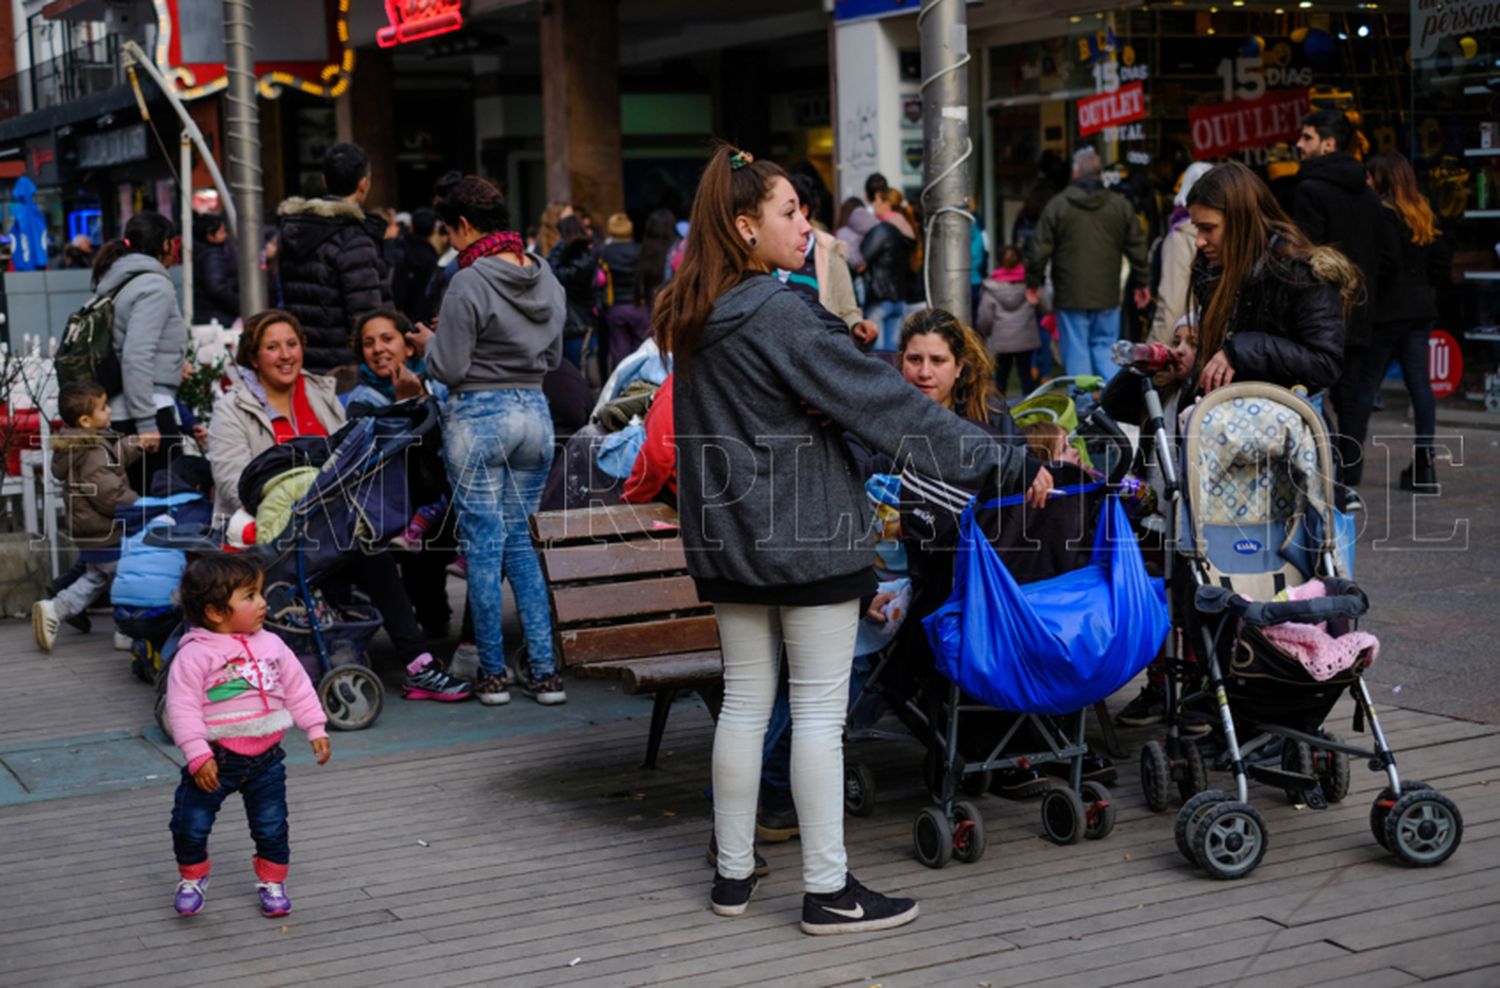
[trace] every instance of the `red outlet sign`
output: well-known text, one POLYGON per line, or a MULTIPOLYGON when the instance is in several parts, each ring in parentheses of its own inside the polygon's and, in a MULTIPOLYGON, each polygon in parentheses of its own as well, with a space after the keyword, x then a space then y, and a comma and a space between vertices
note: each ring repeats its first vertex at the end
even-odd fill
POLYGON ((1088 136, 1109 127, 1116 127, 1144 119, 1146 115, 1143 82, 1134 82, 1120 87, 1114 91, 1082 98, 1077 101, 1080 136, 1088 136))
POLYGON ((377 31, 377 42, 380 47, 391 47, 459 30, 462 26, 461 0, 386 0, 384 5, 390 25, 377 31))

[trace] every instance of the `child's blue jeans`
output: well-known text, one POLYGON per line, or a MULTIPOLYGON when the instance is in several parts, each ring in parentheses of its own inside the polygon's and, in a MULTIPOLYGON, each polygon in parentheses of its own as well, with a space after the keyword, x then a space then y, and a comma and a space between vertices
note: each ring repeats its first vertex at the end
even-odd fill
POLYGON ((281 866, 289 864, 289 831, 285 781, 284 752, 279 744, 256 756, 245 756, 215 748, 220 784, 212 793, 199 788, 185 766, 177 790, 170 826, 178 866, 202 865, 208 861, 208 839, 220 808, 230 794, 238 792, 242 795, 257 858, 281 866))

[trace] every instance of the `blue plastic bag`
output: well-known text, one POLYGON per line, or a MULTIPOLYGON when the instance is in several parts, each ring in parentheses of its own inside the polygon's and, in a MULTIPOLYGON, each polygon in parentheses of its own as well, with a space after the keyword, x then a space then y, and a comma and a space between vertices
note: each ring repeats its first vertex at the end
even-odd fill
POLYGON ((1155 657, 1170 628, 1163 581, 1147 576, 1139 549, 1117 497, 1108 496, 1102 504, 1090 563, 1077 570, 1023 586, 1018 585, 976 524, 973 504, 962 515, 954 593, 924 624, 940 670, 970 695, 990 706, 1024 713, 1067 714, 1091 705, 1123 687, 1155 657))

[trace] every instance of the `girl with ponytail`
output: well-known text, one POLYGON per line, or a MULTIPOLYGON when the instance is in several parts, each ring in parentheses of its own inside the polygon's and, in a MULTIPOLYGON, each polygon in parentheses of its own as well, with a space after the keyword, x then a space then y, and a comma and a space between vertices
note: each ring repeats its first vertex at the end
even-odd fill
POLYGON ((784 171, 743 151, 721 144, 708 163, 694 201, 681 269, 659 294, 652 318, 656 338, 674 364, 674 422, 678 456, 679 521, 689 569, 701 598, 714 604, 724 669, 724 694, 713 754, 716 874, 709 899, 716 914, 731 916, 745 912, 756 882, 753 846, 764 737, 773 703, 783 646, 789 663, 792 718, 792 789, 803 853, 803 930, 811 935, 885 929, 914 920, 917 903, 869 891, 850 875, 843 842, 842 733, 861 599, 873 595, 867 499, 842 433, 846 431, 872 450, 903 459, 921 472, 986 491, 1024 489, 1034 505, 1046 502, 1051 475, 1015 447, 1004 444, 911 387, 893 367, 860 354, 846 333, 831 332, 773 271, 801 268, 810 227, 784 171))

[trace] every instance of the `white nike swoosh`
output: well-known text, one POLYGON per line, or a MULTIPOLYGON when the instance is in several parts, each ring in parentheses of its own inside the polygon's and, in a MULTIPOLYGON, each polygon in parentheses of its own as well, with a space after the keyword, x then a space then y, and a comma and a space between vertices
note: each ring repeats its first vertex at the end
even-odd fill
POLYGON ((825 906, 821 907, 827 912, 854 920, 863 919, 865 912, 862 904, 857 904, 853 910, 839 909, 825 906))

